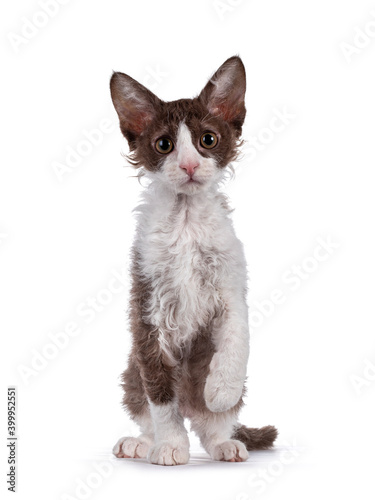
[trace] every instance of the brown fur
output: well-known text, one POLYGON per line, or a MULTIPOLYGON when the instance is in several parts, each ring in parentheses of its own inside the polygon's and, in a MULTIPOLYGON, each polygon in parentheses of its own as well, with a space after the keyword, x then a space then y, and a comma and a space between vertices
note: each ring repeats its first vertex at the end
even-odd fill
POLYGON ((264 450, 268 449, 272 447, 274 442, 277 437, 278 433, 277 429, 273 426, 267 426, 260 428, 249 428, 243 425, 237 427, 232 435, 232 439, 236 439, 244 443, 248 451, 259 450, 264 450))
POLYGON ((130 320, 133 337, 133 344, 129 362, 129 368, 123 373, 123 378, 125 393, 124 404, 131 414, 139 414, 140 409, 147 403, 146 394, 155 404, 161 404, 171 401, 175 395, 174 382, 177 375, 176 372, 166 359, 164 353, 160 350, 157 333, 153 327, 144 321, 144 309, 150 290, 150 284, 142 278, 138 263, 139 259, 136 250, 133 254, 132 284, 130 310, 130 320), (138 399, 137 390, 142 387, 143 398, 138 399), (126 393, 130 390, 129 399, 126 393), (134 404, 132 398, 137 398, 134 404))
POLYGON ((240 78, 236 80, 242 82, 233 94, 233 101, 215 102, 215 113, 212 112, 210 98, 214 90, 213 81, 219 76, 225 66, 232 64, 234 58, 230 58, 206 85, 199 96, 193 99, 182 99, 170 102, 164 102, 142 85, 127 75, 117 72, 112 75, 110 84, 112 98, 119 116, 121 131, 128 141, 130 150, 129 161, 136 167, 142 166, 151 171, 158 170, 165 156, 157 152, 154 145, 158 138, 167 135, 175 142, 179 125, 183 119, 193 134, 193 142, 198 150, 199 140, 204 131, 212 131, 221 136, 217 146, 213 150, 199 149, 200 155, 214 158, 219 168, 223 168, 236 158, 241 141, 239 141, 246 112, 245 103, 237 98, 244 91, 245 81, 245 72, 242 62, 236 66, 240 78), (141 100, 124 99, 123 87, 137 93, 141 100))
MULTIPOLYGON (((137 253, 134 249, 132 263, 132 281, 130 311, 130 320, 133 339, 133 344, 128 366, 122 376, 124 395, 123 404, 132 417, 140 414, 147 409, 147 395, 153 403, 160 404, 170 402, 178 394, 180 405, 186 414, 192 411, 203 412, 207 410, 203 396, 204 385, 209 371, 209 367, 214 351, 214 347, 209 327, 199 332, 189 349, 181 358, 180 353, 176 353, 176 357, 180 357, 180 363, 176 366, 171 366, 164 353, 160 348, 157 335, 152 326, 147 324, 143 319, 148 296, 151 288, 150 284, 143 280, 138 264, 139 260, 137 253)), ((242 405, 242 400, 234 407, 239 409, 242 405)))
MULTIPOLYGON (((170 402, 177 393, 182 416, 198 415, 203 419, 208 418, 214 414, 206 406, 203 395, 204 387, 212 357, 215 351, 209 327, 199 333, 177 367, 171 367, 159 347, 156 335, 151 326, 146 324, 142 318, 144 314, 144 309, 151 286, 141 278, 137 253, 133 251, 133 263, 130 318, 133 337, 133 347, 129 359, 128 366, 122 376, 124 393, 123 404, 132 418, 149 414, 147 395, 153 403, 160 404, 170 402)), ((242 425, 236 428, 231 438, 243 442, 248 450, 263 450, 271 448, 277 436, 277 430, 272 426, 260 428, 248 428, 242 425)), ((243 396, 238 403, 229 411, 237 416, 243 405, 243 396)))
MULTIPOLYGON (((199 96, 193 99, 182 99, 171 102, 164 102, 143 86, 127 75, 120 73, 114 73, 111 80, 111 93, 120 121, 120 127, 129 144, 131 163, 136 167, 142 166, 150 171, 157 171, 166 157, 155 149, 155 143, 160 137, 168 136, 175 144, 180 123, 184 121, 191 132, 193 144, 202 156, 213 157, 218 167, 223 168, 236 158, 244 119, 246 113, 244 98, 246 82, 243 64, 239 58, 231 58, 224 63, 207 84, 199 96), (220 138, 218 144, 211 150, 201 148, 200 136, 207 131, 214 132, 220 138), (227 80, 232 86, 225 96, 217 89, 217 79, 222 75, 226 76, 228 68, 234 71, 233 79, 227 80)), ((204 422, 216 418, 216 414, 209 410, 204 399, 204 389, 211 361, 215 351, 212 335, 212 322, 225 311, 217 310, 207 319, 205 327, 196 333, 189 346, 183 346, 182 351, 172 352, 171 358, 160 348, 158 330, 146 321, 146 308, 152 289, 152 283, 143 276, 138 253, 133 248, 132 263, 132 281, 130 311, 130 319, 133 343, 128 365, 122 376, 124 394, 123 403, 130 416, 136 420, 150 415, 148 399, 157 406, 172 402, 177 396, 181 416, 195 418, 196 428, 199 428, 199 421, 204 422)), ((248 450, 265 449, 271 447, 277 435, 277 430, 271 426, 256 429, 239 426, 234 429, 232 438, 243 442, 248 450)), ((242 396, 235 406, 227 412, 236 418, 243 405, 244 388, 242 396)), ((205 281, 205 273, 201 271, 201 280, 205 281)), ((206 267, 209 273, 210 263, 208 259, 206 267)), ((167 271, 164 279, 169 280, 167 271)))

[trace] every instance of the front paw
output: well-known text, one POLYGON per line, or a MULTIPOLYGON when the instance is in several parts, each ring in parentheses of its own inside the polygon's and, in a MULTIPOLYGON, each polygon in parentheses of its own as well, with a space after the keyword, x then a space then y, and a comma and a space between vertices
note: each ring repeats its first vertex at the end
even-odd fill
POLYGON ((189 459, 189 448, 185 446, 181 445, 175 446, 169 443, 164 441, 165 442, 158 443, 150 448, 148 455, 148 461, 153 464, 170 466, 186 464, 189 459))
POLYGON ((248 453, 244 444, 237 440, 229 440, 218 445, 216 445, 211 455, 214 460, 224 461, 231 462, 245 462, 248 458, 248 453))
POLYGON ((205 384, 204 393, 204 399, 209 410, 213 412, 223 412, 228 410, 236 405, 240 399, 243 391, 244 379, 233 375, 230 371, 215 363, 211 368, 205 384))
POLYGON ((114 455, 119 458, 146 458, 150 445, 150 441, 144 437, 132 438, 134 437, 122 437, 116 444, 113 449, 114 455))

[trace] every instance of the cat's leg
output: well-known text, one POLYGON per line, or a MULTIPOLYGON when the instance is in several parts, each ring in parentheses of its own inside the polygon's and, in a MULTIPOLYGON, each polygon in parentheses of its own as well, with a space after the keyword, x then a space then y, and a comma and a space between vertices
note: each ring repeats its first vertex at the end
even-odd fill
MULTIPOLYGON (((141 384, 144 394, 139 403, 141 408, 147 404, 154 433, 154 442, 150 443, 147 456, 149 462, 162 465, 175 465, 188 463, 189 455, 189 441, 182 417, 179 412, 177 391, 179 374, 179 367, 172 350, 166 348, 165 338, 159 330, 143 318, 150 314, 145 312, 149 307, 148 301, 152 295, 152 282, 146 280, 141 276, 139 267, 140 257, 137 251, 134 251, 132 276, 133 280, 131 293, 130 310, 131 329, 133 336, 133 355, 139 370, 141 384)), ((125 386, 125 393, 128 394, 131 387, 131 380, 125 386)), ((136 398, 140 391, 136 388, 134 397, 136 398)))
POLYGON ((194 414, 191 418, 191 428, 199 437, 202 445, 209 454, 213 460, 233 462, 239 462, 246 461, 248 457, 248 452, 243 442, 232 438, 235 429, 238 425, 237 420, 237 415, 238 411, 232 409, 228 411, 220 413, 213 413, 207 410, 199 413, 194 414))
POLYGON ((238 427, 238 415, 243 403, 242 396, 230 410, 216 413, 208 409, 204 395, 204 391, 212 360, 216 348, 213 341, 212 329, 208 328, 199 332, 191 347, 190 355, 187 360, 180 386, 180 398, 184 410, 191 420, 191 428, 199 437, 202 445, 214 460, 234 461, 243 461, 247 459, 248 455, 246 448, 242 441, 234 439, 235 431, 238 427))
POLYGON ((204 389, 204 399, 207 406, 212 412, 223 412, 235 406, 242 394, 246 377, 246 371, 249 352, 248 312, 244 293, 240 294, 237 290, 228 288, 222 292, 225 303, 225 309, 222 317, 212 325, 212 340, 215 346, 215 352, 211 360, 209 370, 204 389))
POLYGON ((126 436, 119 439, 113 449, 113 453, 119 458, 146 458, 150 447, 154 442, 154 433, 149 404, 144 389, 139 369, 135 360, 134 355, 130 355, 128 367, 122 375, 123 387, 124 391, 123 404, 131 418, 139 425, 141 433, 138 437, 134 437, 126 436))
POLYGON ((150 448, 154 442, 153 428, 151 418, 143 420, 136 418, 134 419, 140 426, 141 434, 137 437, 126 436, 119 439, 113 449, 113 453, 119 458, 146 458, 150 448))
POLYGON ((137 437, 124 437, 119 440, 113 449, 114 454, 119 458, 147 458, 152 463, 162 465, 176 465, 188 463, 189 457, 189 442, 186 430, 184 426, 183 419, 178 410, 176 402, 164 404, 163 405, 150 403, 151 412, 141 416, 136 416, 132 419, 139 424, 142 433, 137 437))
POLYGON ((151 446, 148 456, 148 460, 152 463, 160 465, 175 465, 186 464, 189 459, 189 439, 184 424, 183 418, 179 412, 177 401, 172 401, 167 403, 161 404, 150 403, 151 411, 155 432, 155 444, 151 446))
POLYGON ((149 405, 154 431, 155 443, 150 447, 147 458, 150 463, 161 465, 173 465, 186 464, 189 459, 189 442, 183 419, 179 411, 177 390, 179 374, 179 364, 172 359, 172 353, 164 351, 159 341, 159 332, 143 323, 141 333, 135 346, 143 384, 149 405))

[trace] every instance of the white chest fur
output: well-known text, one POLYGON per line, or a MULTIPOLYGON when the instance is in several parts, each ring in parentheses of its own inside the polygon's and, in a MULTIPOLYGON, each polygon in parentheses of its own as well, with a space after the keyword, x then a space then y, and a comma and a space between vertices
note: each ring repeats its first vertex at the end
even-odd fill
POLYGON ((147 309, 147 320, 159 330, 161 343, 176 345, 182 347, 203 327, 208 325, 213 318, 223 312, 224 306, 222 291, 223 287, 246 287, 246 267, 241 244, 235 235, 224 195, 218 192, 206 192, 195 196, 173 195, 163 192, 159 186, 158 190, 149 189, 144 198, 145 203, 138 208, 139 212, 137 236, 135 246, 140 256, 142 272, 152 285, 152 296, 147 309))

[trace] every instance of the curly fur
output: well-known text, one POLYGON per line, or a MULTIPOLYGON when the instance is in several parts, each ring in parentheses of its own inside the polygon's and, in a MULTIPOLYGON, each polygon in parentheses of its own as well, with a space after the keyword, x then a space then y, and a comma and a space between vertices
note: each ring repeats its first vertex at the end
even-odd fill
POLYGON ((273 428, 251 429, 238 425, 238 414, 243 404, 249 345, 248 313, 246 301, 246 263, 243 248, 234 231, 228 200, 218 187, 231 172, 230 163, 237 155, 244 116, 245 72, 240 58, 234 56, 221 66, 198 97, 165 103, 126 74, 114 73, 111 82, 112 98, 119 116, 121 130, 129 142, 131 164, 139 168, 138 175, 148 181, 140 205, 136 208, 137 228, 132 255, 132 280, 130 318, 133 343, 128 365, 123 375, 124 405, 129 414, 140 426, 142 434, 137 438, 123 437, 115 444, 114 453, 119 457, 147 457, 151 463, 166 465, 184 464, 189 458, 189 443, 183 419, 189 418, 204 447, 215 460, 240 461, 247 460, 247 450, 265 449, 271 446, 278 432, 273 428), (154 146, 161 137, 167 137, 174 147, 165 156, 154 146), (217 136, 217 144, 211 149, 206 149, 199 138, 208 132, 217 136))

